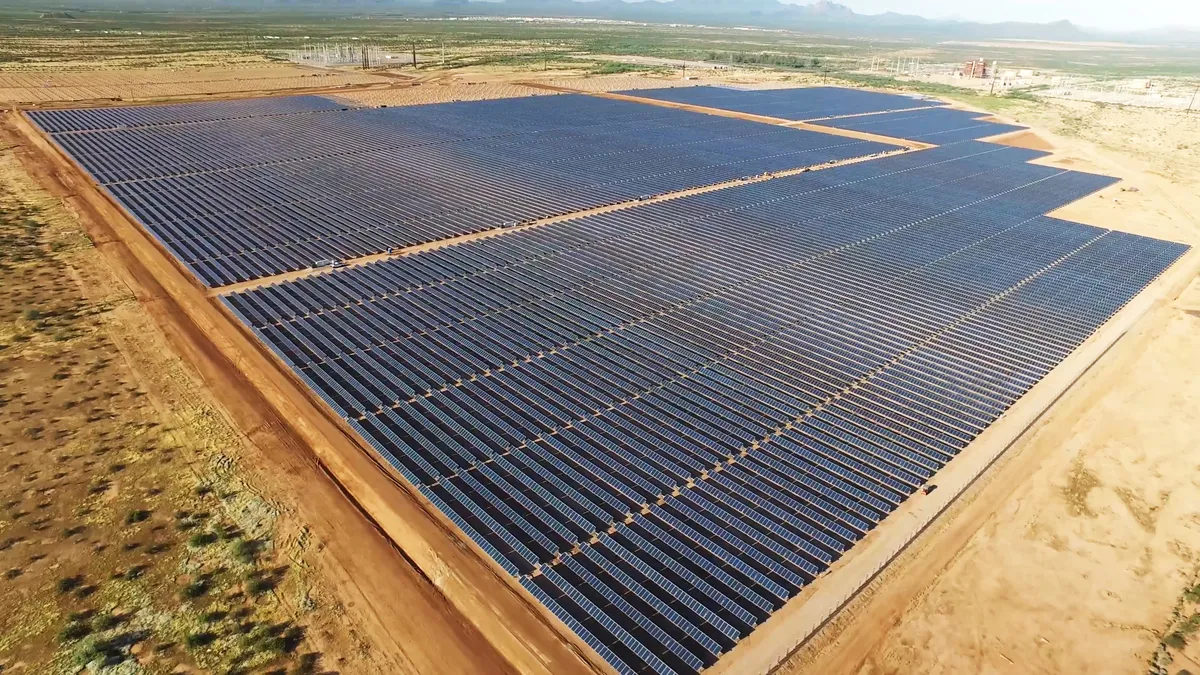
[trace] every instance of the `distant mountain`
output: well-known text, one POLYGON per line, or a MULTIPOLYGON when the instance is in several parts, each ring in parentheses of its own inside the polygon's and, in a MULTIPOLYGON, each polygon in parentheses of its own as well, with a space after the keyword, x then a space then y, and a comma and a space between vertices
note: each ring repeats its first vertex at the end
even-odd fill
MULTIPOLYGON (((369 11, 419 17, 481 16, 502 17, 518 16, 618 20, 641 22, 681 23, 807 30, 872 37, 917 37, 929 39, 1023 39, 1065 41, 1120 40, 1143 42, 1200 45, 1200 29, 1163 28, 1155 31, 1119 34, 1084 29, 1066 20, 1048 23, 981 23, 958 20, 939 20, 891 12, 872 15, 860 14, 834 0, 820 0, 804 5, 783 3, 776 0, 648 0, 637 2, 621 0, 201 0, 199 7, 250 9, 254 10, 299 9, 315 12, 369 11)), ((153 7, 165 9, 178 4, 197 10, 197 5, 185 0, 71 0, 73 5, 135 5, 144 10, 153 7)))
MULTIPOLYGON (((493 0, 469 2, 469 9, 472 14, 488 16, 515 16, 524 15, 625 20, 706 23, 720 25, 751 25, 768 28, 815 29, 838 32, 904 34, 927 36, 952 34, 958 39, 1005 38, 1055 40, 1084 40, 1097 38, 1066 20, 1044 24, 1011 22, 991 24, 957 21, 933 20, 918 16, 894 13, 872 15, 858 14, 847 6, 828 0, 802 5, 783 3, 776 0, 676 0, 633 2, 618 0, 493 0)), ((411 11, 427 5, 425 0, 374 0, 375 7, 390 6, 411 11)))

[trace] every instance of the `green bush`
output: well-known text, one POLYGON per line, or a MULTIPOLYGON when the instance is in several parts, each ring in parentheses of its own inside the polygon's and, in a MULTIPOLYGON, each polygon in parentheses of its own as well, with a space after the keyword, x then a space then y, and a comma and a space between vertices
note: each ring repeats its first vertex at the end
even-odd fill
POLYGON ((1180 650, 1187 646, 1187 637, 1182 633, 1176 631, 1167 636, 1163 641, 1163 644, 1171 648, 1180 650))
POLYGON ((72 642, 83 638, 90 634, 91 630, 87 625, 83 623, 74 622, 69 624, 61 630, 58 636, 60 642, 72 642))
POLYGON ((202 579, 193 582, 184 588, 182 595, 186 598, 193 599, 201 597, 207 593, 209 589, 209 584, 207 580, 202 579))
POLYGON ((213 610, 205 613, 201 615, 201 620, 205 623, 215 623, 220 621, 227 616, 226 612, 218 610, 213 610))
POLYGON ((203 632, 190 634, 185 637, 185 644, 190 648, 197 648, 206 646, 212 643, 216 639, 216 635, 211 632, 205 631, 203 632))
POLYGON ((247 591, 252 595, 259 596, 274 589, 275 584, 269 579, 258 576, 252 576, 247 581, 247 591))
POLYGON ((207 546, 217 541, 218 538, 216 534, 209 532, 202 533, 198 533, 191 536, 188 541, 188 545, 194 548, 199 548, 207 546))
POLYGON ((150 518, 151 514, 150 510, 140 509, 129 512, 126 517, 125 522, 128 526, 136 523, 143 522, 150 518))
POLYGON ((59 593, 68 593, 78 588, 82 585, 84 580, 81 575, 77 575, 69 577, 61 578, 57 582, 56 586, 59 593))
POLYGON ((239 540, 233 547, 233 554, 238 561, 247 564, 251 564, 257 560, 259 553, 260 543, 254 540, 239 540))
POLYGON ((93 620, 92 625, 95 630, 100 631, 109 630, 118 626, 121 622, 121 620, 115 616, 109 613, 105 613, 97 616, 93 620))

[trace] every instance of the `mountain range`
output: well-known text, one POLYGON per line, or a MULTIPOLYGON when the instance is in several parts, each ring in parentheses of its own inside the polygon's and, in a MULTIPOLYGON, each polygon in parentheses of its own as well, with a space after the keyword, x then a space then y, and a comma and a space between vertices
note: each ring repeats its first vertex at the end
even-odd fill
MULTIPOLYGON (((1084 28, 1066 20, 1047 23, 1010 22, 988 23, 928 18, 901 13, 861 14, 832 0, 818 0, 810 4, 794 4, 770 0, 648 0, 636 2, 615 0, 340 0, 380 8, 402 8, 406 11, 439 10, 449 15, 498 16, 523 16, 604 19, 655 22, 681 22, 717 25, 740 25, 764 28, 810 29, 867 36, 952 37, 956 39, 1012 39, 1070 41, 1119 40, 1138 42, 1200 44, 1200 30, 1183 28, 1117 33, 1084 28)), ((301 3, 307 0, 274 0, 301 3)))
MULTIPOLYGON (((1200 29, 1177 28, 1121 33, 1089 29, 1065 20, 1047 23, 1009 22, 991 23, 929 18, 901 13, 862 14, 831 0, 817 0, 809 4, 794 4, 770 0, 309 0, 203 0, 198 3, 186 2, 190 10, 211 7, 266 10, 277 9, 302 9, 321 12, 360 12, 400 14, 418 17, 526 17, 611 20, 662 23, 678 23, 806 30, 870 37, 910 37, 965 40, 1006 39, 1069 41, 1117 41, 1200 45, 1200 29)), ((172 0, 90 0, 96 4, 136 4, 145 9, 171 4, 172 0)), ((74 0, 75 4, 85 4, 88 0, 74 0)))

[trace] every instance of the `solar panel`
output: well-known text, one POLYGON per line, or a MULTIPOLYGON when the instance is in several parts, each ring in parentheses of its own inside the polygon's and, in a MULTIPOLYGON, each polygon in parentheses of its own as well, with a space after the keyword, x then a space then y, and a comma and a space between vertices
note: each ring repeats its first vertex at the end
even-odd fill
POLYGON ((473 540, 621 672, 691 673, 710 664, 859 541, 1184 252, 1186 246, 1047 217, 1043 214, 1113 183, 1110 178, 1026 163, 1039 152, 969 141, 579 218, 225 296, 222 300, 473 540))
POLYGON ((567 95, 383 109, 347 109, 317 96, 138 108, 30 112, 31 117, 203 283, 216 287, 476 232, 506 228, 518 223, 756 175, 865 156, 893 149, 886 145, 597 97, 567 95))
POLYGON ((938 101, 924 97, 884 93, 838 87, 811 87, 756 90, 725 86, 689 86, 676 88, 648 89, 620 92, 627 95, 798 121, 841 116, 935 107, 944 105, 938 101))
POLYGON ((816 121, 815 124, 940 145, 969 141, 1021 130, 1025 127, 980 120, 986 114, 945 108, 930 108, 910 111, 866 115, 816 121))
POLYGON ((70 110, 32 111, 29 116, 47 133, 125 129, 148 126, 168 125, 325 111, 343 110, 348 106, 320 95, 295 96, 125 107, 111 107, 70 110))

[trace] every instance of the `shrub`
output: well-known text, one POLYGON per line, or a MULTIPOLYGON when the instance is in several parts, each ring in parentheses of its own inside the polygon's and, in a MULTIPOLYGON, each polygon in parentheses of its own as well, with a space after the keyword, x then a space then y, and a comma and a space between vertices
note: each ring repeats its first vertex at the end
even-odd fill
POLYGON ((42 314, 39 310, 35 309, 27 309, 23 311, 23 318, 28 321, 34 321, 38 320, 42 318, 42 314))
POLYGON ((226 611, 214 610, 205 613, 201 615, 201 620, 205 623, 213 623, 223 620, 227 615, 226 611))
POLYGON ((1200 631, 1200 613, 1193 613, 1190 617, 1181 623, 1178 629, 1178 632, 1189 637, 1200 631))
POLYGON ((218 538, 216 534, 209 532, 205 532, 203 533, 198 533, 191 536, 188 541, 189 546, 196 548, 205 547, 215 542, 218 538))
POLYGON ((146 565, 138 565, 131 568, 125 572, 124 577, 127 581, 132 581, 137 579, 144 575, 144 574, 148 568, 146 565))
POLYGON ((109 630, 117 626, 122 622, 119 618, 110 613, 107 613, 96 616, 92 623, 93 628, 98 631, 102 631, 109 630))
POLYGON ((199 579, 184 587, 184 598, 197 598, 209 592, 209 581, 205 579, 199 579))
POLYGON ((76 576, 67 577, 59 579, 57 583, 57 589, 59 593, 68 593, 78 588, 82 585, 84 580, 81 575, 74 575, 76 576))
POLYGON ((1163 644, 1174 649, 1180 650, 1187 646, 1187 637, 1183 634, 1177 631, 1167 636, 1163 641, 1163 644))
POLYGON ((83 638, 90 634, 91 630, 85 623, 72 622, 62 629, 58 635, 60 642, 69 642, 78 640, 83 638))
POLYGON ((204 632, 189 634, 185 639, 185 644, 190 648, 204 647, 210 644, 216 639, 216 635, 212 632, 204 631, 204 632))
POLYGON ((270 579, 255 576, 247 579, 247 591, 252 595, 261 595, 274 589, 275 585, 270 579))
POLYGON ((127 525, 131 525, 137 523, 145 521, 151 516, 151 512, 148 510, 140 509, 129 512, 126 517, 125 521, 127 525))
POLYGON ((259 543, 254 540, 239 540, 233 547, 233 553, 236 559, 245 564, 251 564, 257 560, 259 553, 259 543))

